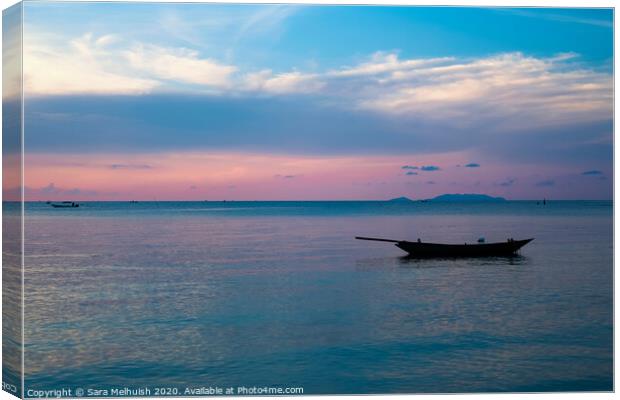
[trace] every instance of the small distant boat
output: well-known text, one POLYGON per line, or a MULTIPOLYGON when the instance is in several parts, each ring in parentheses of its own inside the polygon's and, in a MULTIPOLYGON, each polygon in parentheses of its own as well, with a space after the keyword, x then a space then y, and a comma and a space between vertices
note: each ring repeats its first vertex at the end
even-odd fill
POLYGON ((56 208, 74 208, 79 207, 79 203, 68 201, 62 201, 64 202, 51 203, 49 204, 53 207, 56 208))
POLYGON ((521 248, 533 240, 533 238, 522 240, 517 240, 509 239, 505 242, 487 243, 483 241, 473 244, 447 244, 429 243, 421 242, 418 238, 418 242, 402 241, 387 239, 367 237, 356 237, 356 239, 361 240, 377 241, 395 243, 396 246, 408 253, 410 256, 422 258, 441 257, 447 258, 468 257, 507 256, 515 254, 521 248))

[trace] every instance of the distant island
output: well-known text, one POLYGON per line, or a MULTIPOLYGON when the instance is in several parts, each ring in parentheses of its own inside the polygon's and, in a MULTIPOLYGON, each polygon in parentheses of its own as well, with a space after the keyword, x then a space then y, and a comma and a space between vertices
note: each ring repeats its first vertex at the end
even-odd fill
MULTIPOLYGON (((416 200, 422 202, 490 202, 503 202, 508 201, 502 197, 494 197, 484 194, 443 194, 430 199, 416 200)), ((400 203, 405 203, 416 202, 416 201, 404 196, 396 198, 388 200, 389 202, 400 203)))
POLYGON ((493 197, 488 195, 482 194, 445 194, 438 196, 428 200, 430 201, 437 202, 504 202, 507 200, 502 197, 493 197))
POLYGON ((403 197, 394 198, 387 201, 391 202, 395 202, 404 203, 409 202, 413 202, 415 201, 408 198, 403 196, 403 197))

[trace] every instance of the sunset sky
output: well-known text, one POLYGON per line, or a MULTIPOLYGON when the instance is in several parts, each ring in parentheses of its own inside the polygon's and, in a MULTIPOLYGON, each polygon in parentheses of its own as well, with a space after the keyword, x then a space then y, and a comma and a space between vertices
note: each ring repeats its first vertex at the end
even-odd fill
POLYGON ((101 3, 24 3, 25 183, 27 200, 284 200, 426 198, 445 193, 484 193, 514 199, 612 199, 613 111, 612 10, 506 9, 390 7, 101 3))

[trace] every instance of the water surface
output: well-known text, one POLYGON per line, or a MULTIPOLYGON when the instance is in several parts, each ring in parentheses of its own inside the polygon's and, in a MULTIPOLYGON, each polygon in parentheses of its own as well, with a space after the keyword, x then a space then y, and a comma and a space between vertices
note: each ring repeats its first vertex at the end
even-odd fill
POLYGON ((611 202, 551 202, 544 206, 531 202, 457 204, 361 202, 92 202, 75 209, 54 209, 44 203, 26 204, 25 368, 27 389, 163 386, 255 386, 304 387, 304 393, 372 393, 612 390, 613 223, 611 202), (536 237, 517 257, 451 260, 410 260, 393 244, 355 241, 356 235, 457 243, 473 242, 482 235, 489 241, 536 237))

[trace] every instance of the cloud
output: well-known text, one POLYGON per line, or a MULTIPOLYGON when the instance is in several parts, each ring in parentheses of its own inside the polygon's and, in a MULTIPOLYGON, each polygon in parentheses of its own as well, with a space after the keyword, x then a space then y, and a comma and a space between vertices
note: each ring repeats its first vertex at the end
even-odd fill
POLYGON ((277 31, 285 20, 297 12, 300 6, 288 5, 268 4, 270 5, 263 5, 258 11, 253 13, 240 24, 233 40, 233 45, 251 35, 255 35, 258 33, 268 33, 273 36, 275 35, 274 31, 277 31))
POLYGON ((426 184, 433 185, 437 183, 434 181, 427 181, 426 184))
POLYGON ((303 74, 296 71, 287 73, 283 73, 274 75, 271 70, 264 70, 259 72, 247 74, 244 79, 245 89, 252 91, 260 91, 283 94, 286 93, 311 93, 319 91, 325 84, 318 80, 316 74, 303 74))
POLYGON ((338 70, 334 70, 328 73, 329 76, 336 77, 343 77, 347 78, 352 77, 369 76, 384 75, 389 73, 393 76, 398 76, 404 71, 430 67, 435 65, 449 62, 455 59, 452 57, 448 57, 424 59, 418 59, 400 60, 397 54, 393 53, 379 51, 373 54, 369 61, 361 63, 356 66, 348 67, 344 67, 338 70))
POLYGON ((470 164, 466 164, 465 167, 470 168, 476 168, 480 167, 480 164, 476 163, 468 163, 470 164))
POLYGON ((94 151, 123 148, 134 150, 142 148, 242 148, 300 152, 422 154, 477 148, 478 153, 503 159, 542 162, 589 162, 612 158, 612 75, 604 70, 587 68, 571 53, 540 57, 518 53, 504 53, 481 57, 405 58, 393 52, 378 52, 357 64, 322 70, 320 65, 308 72, 292 68, 254 70, 251 66, 222 61, 201 51, 184 47, 173 48, 135 41, 121 36, 85 34, 71 40, 51 35, 51 39, 28 34, 25 61, 30 146, 62 148, 66 146, 94 151))
POLYGON ((209 58, 201 58, 197 51, 184 48, 166 48, 158 46, 145 44, 139 44, 124 52, 130 66, 142 74, 158 80, 169 80, 178 82, 208 86, 225 87, 229 86, 231 75, 236 71, 237 67, 224 64, 209 58))
POLYGON ((509 178, 497 184, 500 186, 504 187, 508 187, 513 186, 516 181, 517 180, 513 178, 509 178))
POLYGON ((416 166, 404 165, 406 166, 402 166, 401 169, 405 169, 405 170, 409 169, 412 170, 416 170, 419 168, 416 166))
POLYGON ((60 39, 55 42, 50 42, 34 32, 26 36, 24 59, 24 86, 27 93, 33 95, 55 95, 88 94, 102 95, 115 94, 146 94, 167 87, 189 84, 205 89, 214 88, 227 88, 230 84, 230 78, 238 68, 209 58, 201 58, 198 51, 185 48, 168 48, 151 44, 139 43, 131 44, 114 35, 95 36, 91 33, 86 33, 79 37, 67 40, 60 39))
POLYGON ((160 18, 154 21, 156 27, 162 30, 165 35, 187 44, 201 48, 225 47, 230 54, 234 53, 238 45, 246 40, 252 41, 261 36, 266 37, 273 41, 284 31, 286 20, 303 7, 290 5, 278 5, 265 4, 258 6, 249 5, 235 8, 234 12, 230 12, 230 8, 214 5, 208 8, 205 17, 198 16, 196 8, 190 7, 162 7, 160 18))
POLYGON ((539 58, 518 53, 504 53, 493 56, 475 59, 458 59, 437 65, 427 65, 416 68, 402 68, 385 72, 373 79, 358 79, 351 90, 358 94, 356 104, 361 108, 403 116, 414 116, 428 120, 451 120, 453 126, 476 125, 485 123, 507 131, 513 128, 571 121, 590 121, 611 116, 612 92, 612 76, 608 73, 584 68, 573 61, 575 54, 564 54, 547 58, 539 58))
MULTIPOLYGON (((67 152, 75 150, 90 152, 144 152, 158 150, 196 149, 283 152, 323 154, 413 154, 430 151, 437 147, 457 149, 461 144, 458 138, 448 143, 422 131, 412 134, 408 125, 394 124, 391 118, 370 113, 323 106, 305 97, 222 97, 214 95, 154 94, 148 96, 60 96, 29 99, 26 118, 29 122, 29 145, 32 150, 67 152), (49 116, 56 113, 67 114, 61 119, 49 116)), ((471 137, 462 142, 471 145, 471 137)))
POLYGON ((524 17, 548 20, 561 22, 583 24, 603 27, 608 28, 613 28, 613 20, 607 20, 591 18, 577 17, 570 15, 555 13, 549 13, 548 11, 553 9, 545 10, 535 10, 539 12, 530 11, 522 8, 500 8, 494 10, 497 12, 502 12, 524 17))
POLYGON ((50 194, 57 193, 59 189, 56 188, 54 183, 51 183, 46 186, 39 189, 40 193, 46 194, 50 194))
POLYGON ((410 176, 414 175, 418 175, 418 173, 413 171, 410 171, 406 172, 406 175, 410 176))
POLYGON ((277 178, 288 179, 292 179, 297 178, 302 176, 300 175, 282 175, 278 174, 273 177, 277 178))
POLYGON ((93 190, 87 190, 76 188, 72 189, 68 189, 63 191, 62 193, 69 196, 98 196, 100 192, 93 190))
POLYGON ((555 181, 553 180, 544 180, 536 183, 535 186, 540 187, 551 187, 555 185, 555 181))
POLYGON ((46 186, 38 188, 26 187, 25 186, 24 190, 26 197, 35 196, 42 198, 50 197, 50 199, 54 199, 63 198, 63 196, 96 196, 100 194, 98 191, 92 190, 86 190, 78 188, 67 189, 58 187, 52 182, 46 186))
POLYGON ((588 170, 583 172, 582 175, 591 176, 598 176, 603 175, 603 172, 599 170, 588 170))
POLYGON ((144 164, 112 164, 108 166, 110 169, 117 170, 123 169, 124 170, 139 170, 150 169, 154 168, 150 165, 144 164))
MULTIPOLYGON (((423 155, 464 152, 459 157, 470 157, 471 148, 476 150, 475 157, 483 157, 499 164, 510 162, 544 164, 598 165, 612 159, 612 122, 544 127, 528 131, 504 132, 475 128, 447 129, 440 121, 433 125, 414 119, 410 121, 387 115, 326 106, 311 96, 244 96, 192 95, 180 94, 154 94, 147 96, 62 96, 29 98, 25 116, 28 122, 28 145, 31 151, 64 153, 77 151, 90 153, 113 152, 148 152, 164 150, 229 150, 297 154, 380 154, 401 155, 406 160, 423 155), (584 145, 593 133, 611 138, 608 142, 584 145), (174 114, 183 118, 172 118, 174 114)), ((418 160, 437 166, 442 159, 429 156, 418 160)), ((454 157, 441 162, 451 166, 461 158, 454 157)), ((405 171, 416 169, 400 168, 407 165, 401 162, 395 168, 405 171)), ((128 158, 119 158, 117 162, 130 163, 128 158)))
POLYGON ((423 171, 435 171, 440 170, 440 167, 431 165, 427 166, 422 166, 420 169, 423 171))
POLYGON ((45 45, 38 42, 36 35, 26 35, 24 47, 24 91, 30 95, 60 95, 88 93, 93 94, 142 94, 150 92, 160 84, 157 80, 146 78, 138 74, 128 74, 123 65, 116 65, 119 55, 107 47, 112 41, 112 37, 108 35, 95 38, 91 33, 87 33, 60 45, 45 45))
MULTIPOLYGON (((549 57, 537 57, 516 52, 473 58, 402 58, 394 52, 376 52, 360 64, 309 73, 294 68, 275 72, 269 68, 255 70, 205 56, 197 50, 184 47, 166 47, 150 43, 137 42, 111 35, 94 36, 88 33, 76 38, 45 39, 42 35, 28 34, 24 62, 27 93, 35 95, 100 94, 141 94, 165 91, 217 94, 221 98, 233 96, 256 97, 263 93, 278 96, 304 95, 318 106, 328 104, 330 108, 379 113, 423 128, 432 124, 439 129, 449 131, 457 129, 484 129, 489 132, 504 132, 612 119, 613 79, 611 73, 584 67, 575 53, 564 53, 549 57)), ((288 15, 289 9, 275 7, 265 11, 266 15, 288 15)), ((254 23, 248 21, 249 27, 240 30, 253 29, 254 23)))

